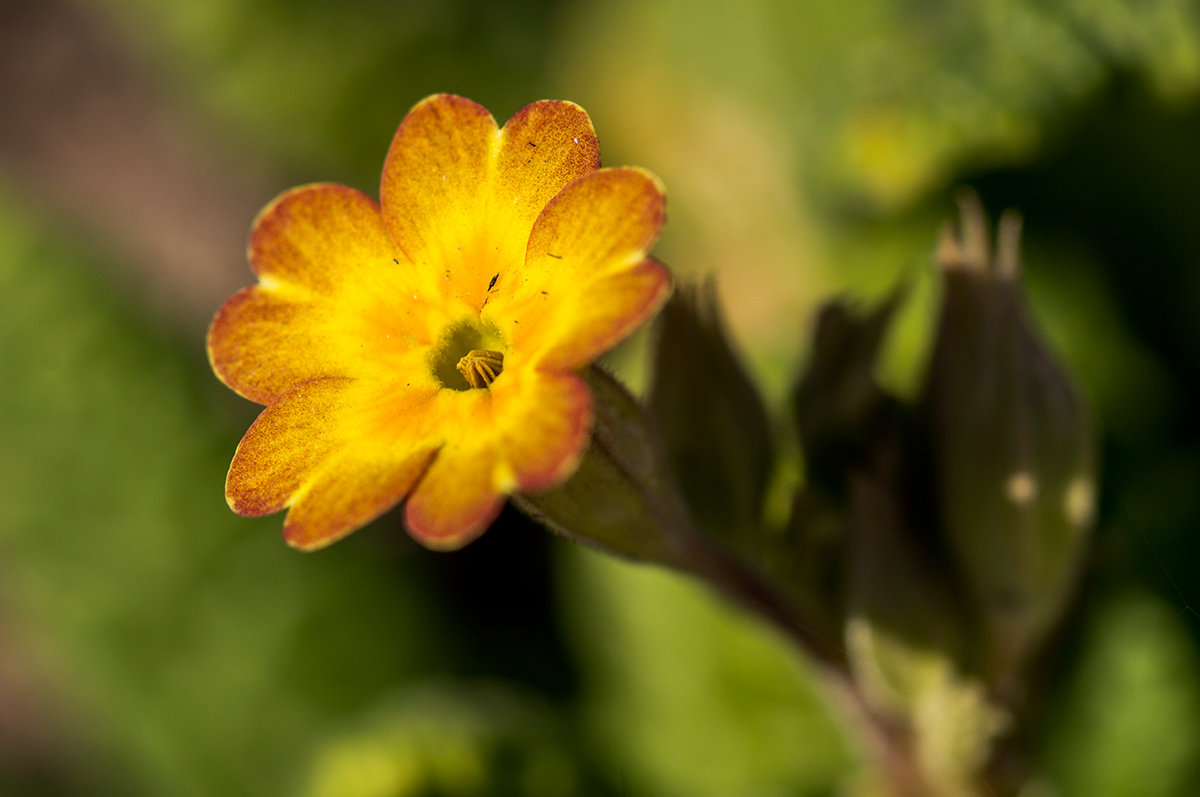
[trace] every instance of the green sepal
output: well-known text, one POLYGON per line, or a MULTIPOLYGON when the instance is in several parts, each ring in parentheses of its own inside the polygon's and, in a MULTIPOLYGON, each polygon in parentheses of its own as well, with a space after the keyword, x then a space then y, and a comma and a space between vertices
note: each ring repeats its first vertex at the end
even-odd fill
POLYGON ((590 444, 575 474, 563 484, 545 493, 515 495, 510 499, 519 509, 559 534, 623 558, 677 567, 687 543, 681 536, 688 527, 686 512, 672 482, 660 447, 645 409, 614 377, 594 365, 583 373, 592 392, 595 420, 590 444))
POLYGON ((872 472, 858 472, 849 480, 846 525, 846 615, 845 628, 847 651, 856 683, 877 711, 912 724, 931 684, 946 673, 961 672, 964 615, 935 552, 924 546, 910 525, 913 512, 907 505, 910 496, 901 488, 901 459, 882 456, 872 472))
POLYGON ((836 299, 823 304, 817 318, 809 360, 793 391, 791 405, 802 448, 808 483, 828 493, 831 498, 844 498, 846 472, 869 457, 881 431, 894 423, 900 404, 880 388, 873 374, 880 348, 895 313, 904 300, 905 291, 898 287, 880 304, 868 311, 859 310, 846 300, 836 299))
POLYGON ((803 460, 805 481, 795 493, 781 558, 774 566, 775 575, 833 629, 840 629, 846 618, 848 505, 852 472, 868 468, 886 452, 889 458, 903 457, 904 406, 878 386, 873 375, 877 356, 893 316, 904 296, 899 288, 874 308, 861 308, 842 298, 829 301, 820 308, 813 330, 810 355, 794 386, 790 404, 803 460))
POLYGON ((660 435, 672 472, 698 526, 710 535, 740 549, 752 548, 754 533, 760 525, 763 500, 774 457, 770 423, 763 401, 733 348, 722 322, 713 281, 677 290, 662 311, 658 325, 653 378, 648 407, 660 435))

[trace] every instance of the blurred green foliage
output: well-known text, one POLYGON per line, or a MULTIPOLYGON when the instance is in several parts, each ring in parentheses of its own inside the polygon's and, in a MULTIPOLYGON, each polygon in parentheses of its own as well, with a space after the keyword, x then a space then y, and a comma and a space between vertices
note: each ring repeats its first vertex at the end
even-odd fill
POLYGON ((1200 671, 1200 656, 1181 616, 1170 607, 1138 590, 1125 590, 1106 600, 1089 619, 1079 660, 1082 664, 1063 693, 1052 701, 1045 730, 1047 743, 1047 771, 1064 795, 1181 795, 1191 793, 1200 775, 1200 685, 1195 674, 1200 671))
POLYGON ((820 794, 853 772, 853 758, 821 701, 809 669, 777 638, 756 620, 751 621, 700 586, 666 572, 632 567, 599 557, 573 555, 566 559, 562 578, 570 606, 564 619, 585 664, 582 705, 603 754, 628 772, 624 792, 665 795, 723 795, 739 793, 761 795, 820 794))
POLYGON ((7 388, 0 395, 5 444, 0 462, 0 597, 18 643, 28 644, 49 699, 92 755, 85 773, 63 768, 64 790, 72 791, 113 770, 127 774, 113 785, 118 793, 175 794, 266 793, 297 777, 297 752, 312 744, 330 721, 369 702, 400 675, 439 664, 436 607, 416 611, 423 602, 419 571, 401 579, 369 549, 352 546, 321 559, 289 556, 279 542, 277 523, 239 521, 225 508, 220 489, 229 452, 248 413, 213 389, 199 352, 147 327, 94 269, 96 261, 20 210, 10 189, 3 192, 0 234, 6 256, 0 269, 0 345, 5 354, 7 388))
MULTIPOLYGON (((919 382, 931 322, 929 281, 922 274, 953 183, 970 180, 990 207, 1017 206, 1027 214, 1026 274, 1036 315, 1096 406, 1103 435, 1100 536, 1079 610, 1083 631, 1065 635, 1046 664, 1043 786, 1052 794, 1183 795, 1200 779, 1200 597, 1195 578, 1200 557, 1200 313, 1200 193, 1200 13, 1190 1, 868 0, 846 3, 521 0, 515 3, 88 0, 118 26, 183 112, 221 148, 238 148, 288 185, 328 178, 373 191, 386 144, 407 107, 431 91, 458 91, 484 103, 500 118, 542 95, 573 98, 593 112, 609 162, 637 161, 658 171, 671 189, 673 224, 660 251, 681 271, 718 267, 733 323, 769 395, 780 397, 804 348, 800 309, 839 289, 876 297, 907 272, 915 284, 881 367, 881 379, 905 395, 919 382), (774 315, 755 296, 789 301, 774 315)), ((820 794, 846 783, 856 761, 814 693, 806 670, 777 639, 692 585, 568 548, 508 515, 473 548, 446 558, 416 550, 390 519, 316 556, 300 556, 279 542, 278 519, 236 519, 220 499, 225 466, 253 411, 218 385, 203 361, 200 324, 172 328, 142 311, 133 288, 111 279, 102 244, 65 233, 62 221, 26 205, 21 185, 0 190, 0 646, 30 669, 44 723, 35 760, 0 751, 0 794, 820 794)))
POLYGON ((456 0, 363 0, 336 6, 320 0, 238 2, 225 0, 161 3, 150 0, 92 0, 121 23, 134 43, 189 95, 187 105, 210 121, 231 129, 244 146, 270 154, 278 165, 311 178, 314 165, 350 184, 375 193, 382 154, 402 115, 420 98, 438 92, 460 93, 488 106, 500 119, 548 91, 549 42, 557 9, 553 0, 522 0, 501 4, 456 0))

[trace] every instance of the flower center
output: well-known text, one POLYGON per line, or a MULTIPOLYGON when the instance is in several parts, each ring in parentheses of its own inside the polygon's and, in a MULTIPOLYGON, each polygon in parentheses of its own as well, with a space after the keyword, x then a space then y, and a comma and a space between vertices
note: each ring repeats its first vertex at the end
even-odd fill
POLYGON ((467 317, 452 323, 445 327, 430 355, 428 364, 433 375, 444 388, 461 391, 471 389, 488 388, 503 371, 505 342, 495 326, 467 317))
POLYGON ((473 350, 460 359, 457 365, 457 369, 471 386, 471 388, 487 388, 503 370, 503 353, 490 350, 473 350))

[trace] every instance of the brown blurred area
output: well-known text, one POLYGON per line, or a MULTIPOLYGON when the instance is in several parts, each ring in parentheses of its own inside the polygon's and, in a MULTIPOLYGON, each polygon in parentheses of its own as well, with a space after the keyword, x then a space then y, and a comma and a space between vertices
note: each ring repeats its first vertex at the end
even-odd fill
POLYGON ((0 0, 0 172, 30 201, 58 216, 71 231, 84 232, 108 247, 111 260, 125 270, 117 279, 133 286, 155 310, 190 327, 208 317, 221 301, 250 278, 245 261, 229 254, 243 251, 250 218, 271 194, 249 165, 211 147, 211 136, 200 136, 166 86, 154 82, 120 35, 118 27, 99 10, 56 0, 0 0))
POLYGON ((21 645, 14 643, 15 632, 9 619, 0 614, 0 772, 18 773, 25 782, 43 784, 52 780, 61 763, 57 760, 60 746, 55 743, 55 738, 62 730, 53 726, 51 709, 47 686, 39 675, 31 670, 21 645))
MULTIPOLYGON (((0 174, 15 195, 61 222, 65 238, 84 234, 107 249, 107 258, 89 261, 117 264, 122 273, 107 275, 130 288, 131 298, 171 322, 181 334, 198 338, 215 306, 250 278, 245 261, 235 255, 243 250, 248 223, 271 190, 259 184, 248 165, 206 146, 164 87, 151 81, 116 29, 99 11, 59 1, 0 0, 0 174)), ((36 790, 51 789, 64 766, 59 739, 69 730, 55 725, 53 676, 31 666, 19 632, 0 615, 0 768, 36 790)), ((38 263, 25 263, 16 268, 38 269, 38 263)))

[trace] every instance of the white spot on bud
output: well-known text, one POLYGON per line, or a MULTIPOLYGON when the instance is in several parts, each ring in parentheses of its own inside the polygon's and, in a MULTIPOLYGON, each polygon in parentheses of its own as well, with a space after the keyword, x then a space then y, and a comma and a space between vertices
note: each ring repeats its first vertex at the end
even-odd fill
POLYGON ((1024 506, 1033 500, 1037 494, 1037 483, 1031 474, 1026 471, 1016 471, 1010 475, 1005 485, 1005 492, 1010 501, 1020 506, 1024 506))
POLYGON ((1069 521, 1076 526, 1085 526, 1091 523, 1094 511, 1094 486, 1091 480, 1086 477, 1078 476, 1071 481, 1065 493, 1064 500, 1064 511, 1069 521))

